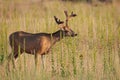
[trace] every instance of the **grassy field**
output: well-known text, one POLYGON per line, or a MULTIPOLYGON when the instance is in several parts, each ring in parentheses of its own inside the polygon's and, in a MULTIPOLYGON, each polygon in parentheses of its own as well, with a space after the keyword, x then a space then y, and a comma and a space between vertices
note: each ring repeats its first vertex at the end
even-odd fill
POLYGON ((98 3, 97 5, 92 4, 92 5, 84 3, 80 3, 78 2, 76 3, 56 1, 46 1, 42 2, 35 0, 25 0, 27 1, 21 0, 13 0, 11 1, 7 0, 4 0, 0 1, 0 80, 67 80, 65 79, 72 80, 120 80, 120 8, 119 3, 106 4, 98 3), (55 22, 53 16, 56 16, 62 20, 65 20, 64 10, 68 10, 68 13, 72 11, 77 14, 77 17, 76 17, 69 21, 69 24, 72 30, 76 32, 79 36, 72 38, 65 38, 56 44, 52 49, 51 53, 46 55, 45 58, 45 67, 44 71, 40 62, 39 70, 35 71, 34 56, 28 54, 24 54, 19 57, 16 62, 17 69, 16 70, 11 67, 11 71, 9 72, 6 67, 7 67, 6 62, 6 57, 10 54, 11 50, 9 43, 9 35, 14 32, 17 31, 24 31, 33 33, 44 32, 50 33, 59 30, 58 26, 55 22))

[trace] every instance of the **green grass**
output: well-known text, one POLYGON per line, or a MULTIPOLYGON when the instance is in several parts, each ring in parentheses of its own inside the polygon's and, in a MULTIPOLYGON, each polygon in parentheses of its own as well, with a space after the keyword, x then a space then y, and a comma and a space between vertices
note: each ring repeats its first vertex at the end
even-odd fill
POLYGON ((28 1, 24 2, 23 0, 13 0, 13 2, 5 1, 1 1, 0 12, 0 67, 0 80, 55 80, 94 80, 119 80, 120 78, 120 39, 120 12, 119 5, 118 3, 108 4, 104 4, 98 3, 98 5, 96 6, 84 3, 73 3, 69 2, 51 1, 46 1, 42 3, 38 2, 34 2, 28 1), (78 34, 78 36, 73 38, 65 38, 59 42, 55 45, 54 45, 50 54, 45 55, 45 69, 43 70, 40 62, 39 60, 40 66, 40 70, 39 70, 35 72, 34 56, 33 55, 25 54, 22 55, 17 59, 16 64, 17 69, 15 70, 11 68, 11 72, 8 72, 6 64, 6 58, 9 54, 11 51, 11 49, 9 45, 9 35, 13 32, 22 30, 23 31, 34 33, 42 32, 46 32, 49 33, 57 31, 59 28, 57 24, 55 22, 53 16, 56 16, 62 20, 65 20, 64 10, 68 10, 68 12, 74 11, 77 15, 78 16, 74 18, 69 21, 70 28, 78 34))

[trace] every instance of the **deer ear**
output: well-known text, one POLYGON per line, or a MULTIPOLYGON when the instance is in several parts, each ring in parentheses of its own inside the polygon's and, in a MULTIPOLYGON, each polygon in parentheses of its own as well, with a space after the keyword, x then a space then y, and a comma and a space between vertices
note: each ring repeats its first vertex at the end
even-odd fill
POLYGON ((54 18, 56 22, 59 26, 59 27, 61 30, 64 26, 64 21, 62 21, 55 16, 54 17, 54 18))
POLYGON ((62 21, 55 16, 54 17, 54 18, 57 24, 59 25, 64 24, 64 21, 62 21))

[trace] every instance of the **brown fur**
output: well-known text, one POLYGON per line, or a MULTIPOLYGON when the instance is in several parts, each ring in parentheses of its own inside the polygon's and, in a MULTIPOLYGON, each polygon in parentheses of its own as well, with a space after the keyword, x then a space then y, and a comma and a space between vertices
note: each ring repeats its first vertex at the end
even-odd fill
MULTIPOLYGON (((61 28, 61 29, 53 33, 36 33, 36 34, 20 31, 19 31, 12 33, 9 37, 10 45, 12 49, 14 59, 15 57, 15 60, 18 56, 18 55, 23 53, 24 52, 28 53, 29 54, 34 54, 36 59, 38 54, 41 55, 45 55, 47 52, 48 54, 51 48, 56 42, 60 40, 64 37, 70 36, 73 37, 77 35, 78 34, 76 34, 68 27, 68 23, 66 26, 63 25, 64 22, 59 20, 58 22, 58 18, 54 17, 56 22, 57 22, 59 26, 61 24, 64 26, 60 26, 61 28)), ((72 13, 70 16, 71 17, 76 15, 72 13)), ((11 53, 9 57, 11 57, 12 54, 11 53)), ((66 11, 65 13, 67 14, 66 11)))

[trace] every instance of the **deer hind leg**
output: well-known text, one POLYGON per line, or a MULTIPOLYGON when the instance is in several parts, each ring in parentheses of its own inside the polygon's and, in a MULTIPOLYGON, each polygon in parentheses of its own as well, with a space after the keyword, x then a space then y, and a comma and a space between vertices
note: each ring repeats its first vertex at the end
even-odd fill
MULTIPOLYGON (((14 69, 15 67, 15 60, 18 56, 18 54, 16 53, 11 53, 8 57, 8 67, 10 68, 10 63, 11 61, 14 69)), ((9 69, 9 70, 10 70, 11 69, 9 69)))
POLYGON ((15 69, 16 68, 15 64, 15 60, 18 58, 19 54, 21 54, 23 51, 14 50, 8 57, 8 67, 9 69, 8 70, 10 71, 10 62, 12 61, 13 68, 15 69))
POLYGON ((13 54, 15 53, 11 53, 8 57, 8 64, 7 62, 8 66, 8 70, 10 71, 10 64, 12 61, 12 65, 15 70, 15 60, 17 57, 18 56, 13 54))
POLYGON ((7 66, 6 66, 9 72, 10 72, 10 63, 12 59, 13 53, 10 53, 10 54, 7 59, 7 66))

